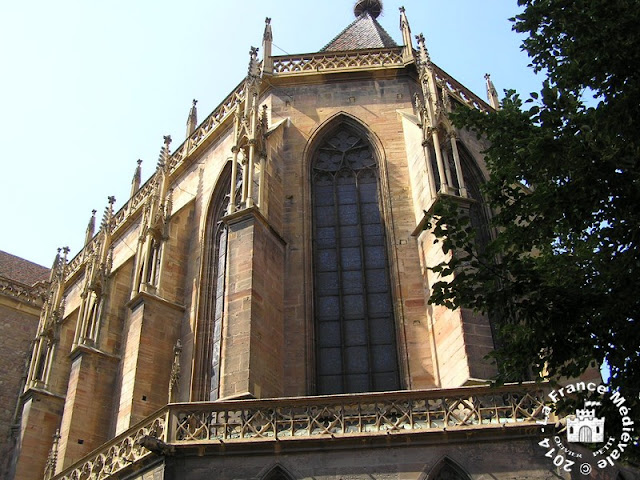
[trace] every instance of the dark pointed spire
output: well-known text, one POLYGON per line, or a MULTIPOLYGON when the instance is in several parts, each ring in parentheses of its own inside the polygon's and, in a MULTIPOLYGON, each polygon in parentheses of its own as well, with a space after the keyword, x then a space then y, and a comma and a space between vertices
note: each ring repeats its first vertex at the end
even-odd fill
POLYGON ((377 18, 381 13, 383 9, 382 0, 358 0, 354 7, 354 14, 357 18, 366 12, 368 12, 373 18, 377 18))

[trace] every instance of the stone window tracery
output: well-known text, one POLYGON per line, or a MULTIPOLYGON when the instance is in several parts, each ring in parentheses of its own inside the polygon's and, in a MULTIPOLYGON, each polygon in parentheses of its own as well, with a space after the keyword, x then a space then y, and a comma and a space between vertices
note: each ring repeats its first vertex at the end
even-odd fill
POLYGON ((314 296, 317 393, 324 394, 393 390, 400 388, 393 312, 385 235, 379 200, 378 183, 378 168, 371 146, 365 138, 346 124, 326 137, 316 150, 312 165, 314 296))
POLYGON ((145 284, 152 287, 157 287, 160 267, 162 242, 153 237, 150 244, 149 253, 147 260, 145 284))

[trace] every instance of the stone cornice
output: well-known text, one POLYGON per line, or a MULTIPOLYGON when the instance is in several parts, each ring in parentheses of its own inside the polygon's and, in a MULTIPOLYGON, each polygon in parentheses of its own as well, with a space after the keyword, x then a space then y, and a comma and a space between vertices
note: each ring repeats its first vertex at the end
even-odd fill
MULTIPOLYGON (((273 60, 273 72, 268 75, 268 81, 264 81, 260 88, 261 95, 268 93, 272 83, 294 81, 300 83, 322 81, 326 74, 351 77, 366 74, 384 75, 388 73, 394 75, 398 72, 415 72, 415 64, 406 62, 403 56, 403 47, 392 47, 388 48, 366 49, 338 52, 322 52, 306 54, 269 57, 273 60)), ((225 131, 224 126, 229 125, 237 106, 244 101, 246 82, 244 78, 239 84, 224 100, 169 157, 166 168, 172 184, 178 177, 211 142, 225 131)), ((138 216, 146 200, 153 192, 154 181, 157 174, 153 174, 113 217, 113 237, 117 238, 132 219, 138 216)), ((450 96, 466 106, 484 111, 493 111, 490 106, 439 67, 433 65, 437 82, 450 96)), ((99 235, 99 233, 69 262, 64 281, 69 281, 81 272, 85 263, 85 250, 91 250, 99 235)))
POLYGON ((0 276, 0 295, 6 296, 11 298, 26 306, 32 307, 29 312, 38 315, 39 311, 43 304, 43 296, 47 290, 47 284, 43 282, 36 283, 35 285, 31 286, 0 276))

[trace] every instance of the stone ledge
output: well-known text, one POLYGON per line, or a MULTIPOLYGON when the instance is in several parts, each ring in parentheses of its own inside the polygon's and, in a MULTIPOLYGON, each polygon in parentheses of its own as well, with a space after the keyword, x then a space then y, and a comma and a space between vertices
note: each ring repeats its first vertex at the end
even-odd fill
POLYGON ((223 217, 222 221, 229 225, 233 225, 239 223, 249 217, 252 217, 258 220, 284 247, 288 244, 263 215, 257 206, 254 206, 236 211, 223 217))
POLYGON ((94 347, 91 347, 83 344, 79 344, 73 348, 69 355, 69 356, 72 361, 79 356, 83 354, 91 354, 101 356, 111 360, 120 361, 121 357, 117 355, 108 353, 94 347))
POLYGON ((150 301, 159 303, 172 309, 181 312, 185 312, 185 306, 175 303, 161 297, 145 292, 138 292, 133 298, 126 303, 126 305, 129 309, 133 310, 141 303, 145 301, 150 301))

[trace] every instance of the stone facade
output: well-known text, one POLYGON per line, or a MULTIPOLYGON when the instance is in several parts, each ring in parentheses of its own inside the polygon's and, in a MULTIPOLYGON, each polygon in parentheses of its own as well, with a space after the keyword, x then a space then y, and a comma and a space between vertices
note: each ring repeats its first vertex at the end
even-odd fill
POLYGON ((437 279, 429 269, 443 254, 425 225, 427 212, 445 195, 486 216, 476 192, 486 175, 479 141, 449 124, 446 114, 454 108, 493 108, 430 62, 422 36, 415 50, 406 14, 401 8, 402 46, 398 46, 376 21, 381 2, 361 2, 357 6, 358 18, 344 31, 357 38, 354 49, 284 57, 271 56, 271 21, 265 25, 262 61, 252 48, 247 78, 197 127, 195 102, 189 114, 188 138, 171 153, 171 137, 165 137, 156 171, 143 186, 137 167, 129 201, 117 212, 110 197, 98 230, 92 217, 83 250, 70 260, 64 250, 56 259, 45 299, 22 400, 20 443, 16 458, 16 479, 138 478, 143 479, 257 478, 520 479, 566 478, 534 450, 541 409, 541 394, 506 389, 498 395, 480 386, 495 374, 495 367, 483 358, 493 347, 490 320, 467 311, 452 311, 428 305, 430 287, 437 279), (345 145, 326 144, 335 137, 345 145))

